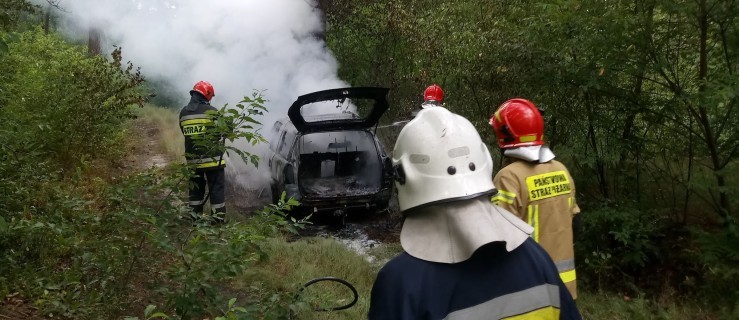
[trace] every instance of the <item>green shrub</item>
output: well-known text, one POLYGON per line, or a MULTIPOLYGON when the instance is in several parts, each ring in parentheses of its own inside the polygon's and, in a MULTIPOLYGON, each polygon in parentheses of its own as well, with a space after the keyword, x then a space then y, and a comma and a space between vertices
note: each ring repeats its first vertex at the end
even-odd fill
POLYGON ((616 288, 626 288, 635 283, 640 275, 648 276, 644 271, 656 265, 660 260, 661 240, 664 236, 666 225, 664 219, 653 212, 639 210, 628 207, 603 207, 598 209, 585 212, 582 217, 583 221, 582 232, 576 236, 576 257, 579 264, 579 282, 587 286, 601 288, 605 285, 616 288))
POLYGON ((701 295, 717 305, 722 306, 735 316, 739 316, 739 234, 735 225, 731 225, 720 232, 711 233, 699 230, 693 231, 696 240, 697 250, 693 252, 693 258, 701 264, 701 272, 698 281, 701 295))
POLYGON ((16 41, 10 42, 8 55, 0 56, 0 120, 12 126, 2 128, 1 144, 18 148, 14 140, 21 136, 46 153, 44 157, 57 164, 68 173, 78 166, 84 159, 109 157, 119 155, 119 146, 124 136, 122 124, 133 116, 130 106, 143 102, 142 93, 138 86, 144 80, 138 70, 134 71, 130 63, 122 70, 120 47, 113 52, 112 61, 107 61, 102 57, 88 55, 84 47, 68 44, 56 34, 47 35, 39 29, 20 34, 16 41))

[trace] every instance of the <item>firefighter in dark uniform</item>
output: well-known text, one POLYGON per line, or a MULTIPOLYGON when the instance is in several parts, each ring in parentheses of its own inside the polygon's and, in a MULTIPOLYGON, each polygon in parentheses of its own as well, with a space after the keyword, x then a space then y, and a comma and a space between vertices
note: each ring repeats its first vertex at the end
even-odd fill
POLYGON ((187 164, 194 167, 195 174, 190 177, 189 205, 196 216, 200 217, 203 212, 204 203, 209 199, 213 219, 217 222, 225 222, 225 179, 224 140, 218 135, 208 134, 216 120, 208 111, 217 111, 216 107, 210 106, 210 101, 215 95, 213 87, 208 81, 198 81, 190 92, 191 98, 189 103, 181 111, 179 116, 180 126, 185 139, 185 149, 187 164), (206 184, 209 191, 206 197, 206 184))
POLYGON ((548 252, 558 268, 560 276, 574 298, 577 298, 575 261, 573 242, 573 221, 576 226, 580 211, 575 198, 575 187, 573 179, 565 166, 554 159, 555 155, 543 142, 544 122, 539 109, 529 100, 517 98, 504 102, 490 119, 491 124, 504 155, 511 163, 501 169, 495 176, 493 182, 498 188, 498 193, 491 199, 494 203, 512 212, 535 229, 531 237, 548 252))
POLYGON ((475 128, 468 120, 441 107, 423 109, 403 128, 396 142, 392 159, 395 172, 399 206, 405 218, 399 239, 405 252, 390 261, 379 271, 371 292, 369 319, 409 320, 414 319, 582 319, 569 292, 561 280, 554 263, 544 250, 528 236, 534 229, 506 210, 492 204, 488 198, 497 191, 491 180, 493 164, 490 154, 475 128))

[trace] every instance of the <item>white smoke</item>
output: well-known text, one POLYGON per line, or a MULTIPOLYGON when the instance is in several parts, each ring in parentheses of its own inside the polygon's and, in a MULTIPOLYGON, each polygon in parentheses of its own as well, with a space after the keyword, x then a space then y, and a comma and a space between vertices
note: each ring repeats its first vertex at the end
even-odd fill
MULTIPOLYGON (((269 114, 263 118, 263 134, 268 134, 272 121, 286 116, 288 108, 299 95, 319 90, 348 86, 337 77, 337 63, 320 38, 314 36, 323 32, 320 12, 314 8, 313 0, 124 0, 63 0, 58 4, 64 11, 56 11, 62 19, 63 28, 71 37, 86 38, 88 28, 98 28, 104 35, 103 52, 111 52, 114 45, 122 47, 124 61, 130 60, 135 66, 140 66, 145 77, 163 81, 182 97, 178 107, 186 104, 189 99, 188 92, 196 81, 207 80, 213 84, 217 95, 211 103, 217 107, 227 103, 232 106, 254 90, 263 90, 268 103, 269 114)), ((258 179, 238 161, 230 161, 238 174, 240 183, 251 189, 263 188, 267 173, 265 161, 260 166, 262 173, 258 179)), ((247 150, 261 155, 262 151, 244 146, 247 150)), ((37 4, 44 5, 46 1, 34 0, 37 4)))

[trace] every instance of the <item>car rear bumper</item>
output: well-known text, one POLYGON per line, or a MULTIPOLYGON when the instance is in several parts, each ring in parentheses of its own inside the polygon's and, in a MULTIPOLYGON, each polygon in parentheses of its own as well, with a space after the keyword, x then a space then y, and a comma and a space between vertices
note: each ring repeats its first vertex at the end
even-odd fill
POLYGON ((390 188, 382 188, 379 192, 370 195, 350 196, 322 197, 308 196, 304 195, 300 201, 302 209, 314 213, 322 213, 335 212, 338 210, 345 211, 361 209, 384 209, 388 206, 391 194, 390 188))

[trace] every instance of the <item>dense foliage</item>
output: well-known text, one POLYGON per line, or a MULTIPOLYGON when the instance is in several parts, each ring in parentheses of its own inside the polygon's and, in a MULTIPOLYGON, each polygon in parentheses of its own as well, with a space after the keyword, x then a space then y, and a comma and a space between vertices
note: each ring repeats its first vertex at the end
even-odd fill
MULTIPOLYGON (((408 118, 421 101, 420 90, 435 81, 447 91, 447 107, 471 119, 495 150, 487 120, 499 103, 514 96, 528 97, 545 110, 548 142, 575 175, 585 224, 577 238, 578 279, 586 294, 601 289, 616 297, 637 294, 659 301, 692 297, 728 318, 739 318, 739 232, 736 224, 739 189, 739 117, 736 66, 739 61, 739 2, 722 0, 666 0, 626 1, 570 0, 538 1, 318 0, 326 15, 328 45, 341 63, 340 76, 352 84, 390 86, 392 107, 383 121, 388 124, 408 118)), ((249 222, 216 227, 183 219, 183 195, 189 170, 179 166, 133 174, 117 170, 125 159, 126 142, 142 136, 130 122, 135 106, 143 101, 142 75, 130 64, 122 64, 120 49, 108 57, 89 55, 86 48, 64 42, 50 27, 50 15, 38 16, 37 8, 22 0, 0 0, 0 217, 0 296, 6 304, 17 300, 42 314, 78 319, 113 318, 123 316, 163 317, 284 318, 291 296, 252 285, 246 298, 230 299, 228 283, 264 258, 263 242, 284 228, 295 228, 281 213, 296 203, 286 202, 267 208, 249 222)), ((254 129, 264 101, 257 93, 233 108, 219 110, 219 127, 225 138, 264 142, 254 129)), ((227 150, 254 164, 257 158, 242 150, 227 150)), ((629 312, 644 314, 648 307, 629 312)))
POLYGON ((736 198, 739 194, 739 85, 736 73, 739 60, 739 2, 712 0, 687 1, 679 0, 619 1, 575 0, 537 1, 420 1, 386 0, 378 1, 318 1, 327 14, 327 41, 340 63, 340 76, 354 85, 376 85, 390 87, 392 106, 387 123, 409 118, 410 112, 419 105, 423 88, 435 81, 447 92, 446 107, 469 118, 496 150, 487 121, 499 104, 518 95, 533 100, 545 113, 548 144, 571 169, 579 188, 586 229, 578 240, 579 282, 592 287, 629 291, 666 292, 664 288, 690 289, 681 292, 706 293, 733 309, 739 298, 737 268, 736 198), (732 252, 721 259, 708 259, 707 252, 732 252))
MULTIPOLYGON (((0 297, 11 299, 0 305, 0 315, 5 316, 5 303, 53 317, 76 319, 116 318, 143 313, 145 318, 161 317, 149 303, 156 304, 173 318, 221 317, 225 319, 258 318, 271 314, 286 315, 288 298, 269 292, 252 294, 244 308, 224 294, 229 282, 265 256, 259 244, 285 228, 295 229, 283 213, 297 203, 288 201, 265 208, 247 223, 236 222, 214 228, 207 219, 192 223, 184 200, 191 171, 187 166, 173 165, 166 170, 154 169, 136 173, 133 164, 141 161, 128 154, 129 144, 147 138, 139 126, 132 124, 136 109, 144 100, 143 77, 130 63, 121 65, 121 49, 114 50, 110 58, 88 54, 86 47, 70 44, 55 34, 34 28, 30 30, 0 33, 8 48, 0 54, 0 149, 0 245, 0 297)), ((234 107, 221 109, 212 115, 220 120, 212 132, 227 140, 242 139, 253 144, 265 141, 255 130, 255 117, 265 111, 262 95, 255 93, 234 107)), ((253 164, 259 159, 245 150, 227 149, 253 164)), ((10 313, 17 317, 34 315, 10 313)))

